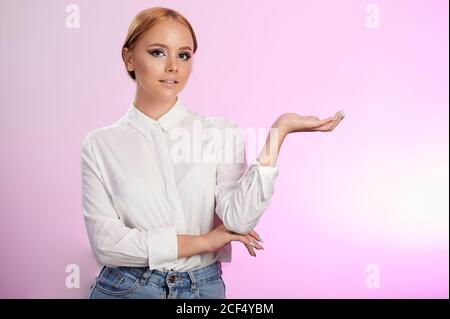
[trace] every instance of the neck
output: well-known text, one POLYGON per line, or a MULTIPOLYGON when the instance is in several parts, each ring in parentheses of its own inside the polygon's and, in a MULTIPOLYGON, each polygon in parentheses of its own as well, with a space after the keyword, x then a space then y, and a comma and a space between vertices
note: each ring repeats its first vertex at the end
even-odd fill
POLYGON ((153 95, 148 94, 142 90, 137 89, 134 104, 137 109, 148 116, 155 120, 157 120, 171 109, 175 104, 177 100, 177 97, 166 99, 162 99, 153 95))

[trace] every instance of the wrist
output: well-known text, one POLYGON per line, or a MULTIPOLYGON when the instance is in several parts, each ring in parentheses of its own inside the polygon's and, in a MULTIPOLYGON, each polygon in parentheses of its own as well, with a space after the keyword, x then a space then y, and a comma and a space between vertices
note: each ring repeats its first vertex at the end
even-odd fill
POLYGON ((271 129, 276 129, 278 133, 278 138, 282 140, 284 140, 284 139, 289 132, 287 127, 283 121, 279 119, 277 119, 272 125, 271 129))
POLYGON ((207 235, 208 234, 202 234, 204 235, 200 235, 196 236, 195 241, 196 239, 196 244, 201 252, 202 253, 207 253, 211 252, 210 245, 208 244, 207 235))

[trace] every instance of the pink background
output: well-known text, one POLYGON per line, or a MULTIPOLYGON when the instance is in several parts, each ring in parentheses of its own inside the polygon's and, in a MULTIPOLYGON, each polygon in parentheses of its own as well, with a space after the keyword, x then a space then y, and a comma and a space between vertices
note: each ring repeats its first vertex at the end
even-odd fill
POLYGON ((80 142, 88 131, 114 122, 124 114, 134 97, 134 85, 127 75, 121 60, 120 49, 131 19, 141 10, 153 6, 164 6, 178 10, 191 21, 199 42, 192 77, 180 97, 187 106, 200 113, 231 118, 241 127, 268 127, 281 112, 293 112, 325 118, 344 108, 346 117, 334 132, 297 133, 288 136, 283 145, 279 162, 280 170, 272 203, 257 228, 265 240, 265 249, 253 259, 239 243, 234 244, 233 263, 223 265, 228 298, 449 298, 449 168, 448 15, 448 1, 373 1, 380 7, 380 29, 368 29, 365 23, 367 1, 355 0, 327 1, 223 1, 73 1, 80 7, 80 29, 70 29, 65 26, 65 7, 70 1, 32 1, 2 0, 0 4, 1 66, 1 169, 0 298, 85 298, 98 269, 88 242, 81 211, 80 142), (77 264, 80 268, 81 288, 66 288, 67 264, 77 264), (374 263, 380 268, 380 288, 366 288, 366 267, 374 263))

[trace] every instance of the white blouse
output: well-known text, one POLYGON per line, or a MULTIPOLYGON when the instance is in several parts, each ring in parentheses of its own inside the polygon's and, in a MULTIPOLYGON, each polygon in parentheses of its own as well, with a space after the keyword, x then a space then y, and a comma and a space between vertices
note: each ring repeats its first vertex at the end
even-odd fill
POLYGON ((177 96, 177 101, 171 109, 156 121, 140 111, 132 103, 125 115, 114 124, 93 130, 86 135, 81 146, 82 206, 85 224, 92 249, 99 263, 108 266, 147 266, 151 269, 183 271, 189 271, 211 264, 217 260, 231 262, 231 242, 213 253, 205 253, 178 259, 177 234, 201 235, 209 232, 222 222, 227 229, 242 234, 250 232, 256 225, 269 204, 274 191, 274 183, 279 173, 278 166, 270 167, 263 166, 256 160, 247 166, 244 137, 241 130, 231 121, 224 118, 199 115, 185 107, 177 96), (230 147, 225 136, 231 130, 237 132, 230 147))

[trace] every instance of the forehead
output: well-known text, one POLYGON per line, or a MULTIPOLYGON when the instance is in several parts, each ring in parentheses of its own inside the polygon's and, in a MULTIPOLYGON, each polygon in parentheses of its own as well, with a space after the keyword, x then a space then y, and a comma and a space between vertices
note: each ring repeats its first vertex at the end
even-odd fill
POLYGON ((159 22, 156 24, 148 31, 145 34, 141 39, 141 41, 144 45, 148 45, 156 42, 164 44, 170 47, 175 47, 188 46, 193 47, 193 41, 192 36, 187 26, 175 20, 169 18, 159 22))

